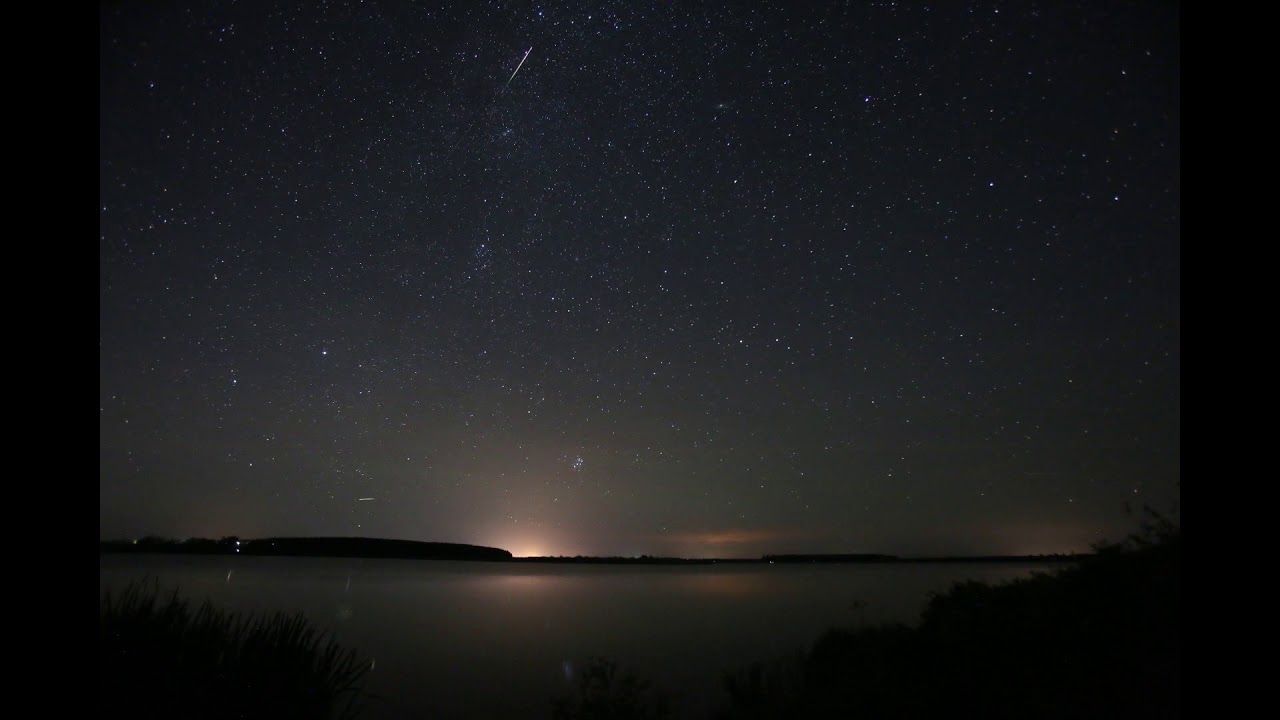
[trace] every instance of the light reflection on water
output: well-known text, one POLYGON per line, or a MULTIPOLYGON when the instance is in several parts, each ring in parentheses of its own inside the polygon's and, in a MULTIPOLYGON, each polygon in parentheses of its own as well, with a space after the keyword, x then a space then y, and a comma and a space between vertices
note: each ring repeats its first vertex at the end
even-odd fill
POLYGON ((99 580, 103 589, 120 587, 129 580, 149 577, 197 602, 209 597, 219 607, 247 612, 300 611, 344 645, 377 662, 368 679, 368 690, 386 699, 362 716, 370 720, 424 716, 547 717, 552 695, 571 689, 580 662, 593 655, 611 658, 668 691, 679 717, 705 717, 719 703, 723 671, 802 650, 829 626, 915 621, 930 591, 942 591, 961 578, 1002 581, 1052 567, 1032 564, 937 564, 668 566, 556 565, 322 558, 102 555, 99 580))

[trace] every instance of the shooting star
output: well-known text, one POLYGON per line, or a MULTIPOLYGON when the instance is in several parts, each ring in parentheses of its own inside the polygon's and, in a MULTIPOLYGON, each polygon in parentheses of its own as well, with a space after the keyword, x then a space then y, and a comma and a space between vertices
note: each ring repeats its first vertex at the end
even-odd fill
POLYGON ((377 499, 373 497, 360 497, 362 498, 357 498, 358 501, 371 501, 377 499))
POLYGON ((532 50, 531 46, 527 51, 510 78, 509 79, 507 85, 509 85, 514 78, 532 50))

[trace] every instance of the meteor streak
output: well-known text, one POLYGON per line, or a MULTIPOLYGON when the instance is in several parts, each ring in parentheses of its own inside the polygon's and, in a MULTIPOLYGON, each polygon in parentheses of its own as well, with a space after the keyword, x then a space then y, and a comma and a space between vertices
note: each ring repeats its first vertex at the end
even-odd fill
POLYGON ((507 85, 509 85, 514 78, 532 50, 531 46, 527 51, 510 78, 509 79, 507 85))

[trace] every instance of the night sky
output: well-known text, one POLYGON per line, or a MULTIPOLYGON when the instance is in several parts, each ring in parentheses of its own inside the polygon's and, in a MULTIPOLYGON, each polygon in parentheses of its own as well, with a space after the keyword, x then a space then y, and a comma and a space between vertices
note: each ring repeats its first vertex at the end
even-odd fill
POLYGON ((1136 530, 1144 504, 1168 513, 1180 496, 1180 127, 1178 6, 1162 2, 649 3, 116 2, 100 6, 100 537, 347 535, 482 544, 526 554, 753 556, 768 552, 1029 553, 1080 551, 1136 530))

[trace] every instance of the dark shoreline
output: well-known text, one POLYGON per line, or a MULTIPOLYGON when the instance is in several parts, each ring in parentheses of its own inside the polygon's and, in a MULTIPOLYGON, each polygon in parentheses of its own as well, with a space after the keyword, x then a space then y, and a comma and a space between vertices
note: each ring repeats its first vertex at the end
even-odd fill
POLYGON ((853 564, 986 563, 1019 563, 1074 562, 1090 557, 1092 553, 1042 555, 901 557, 881 554, 803 554, 765 555, 758 558, 718 558, 553 556, 514 558, 508 550, 463 544, 368 538, 349 538, 337 537, 241 539, 232 537, 219 540, 195 538, 183 541, 156 538, 100 542, 100 553, 133 554, 137 553, 166 554, 279 556, 294 557, 329 557, 504 562, 542 564, 678 565, 853 564))

